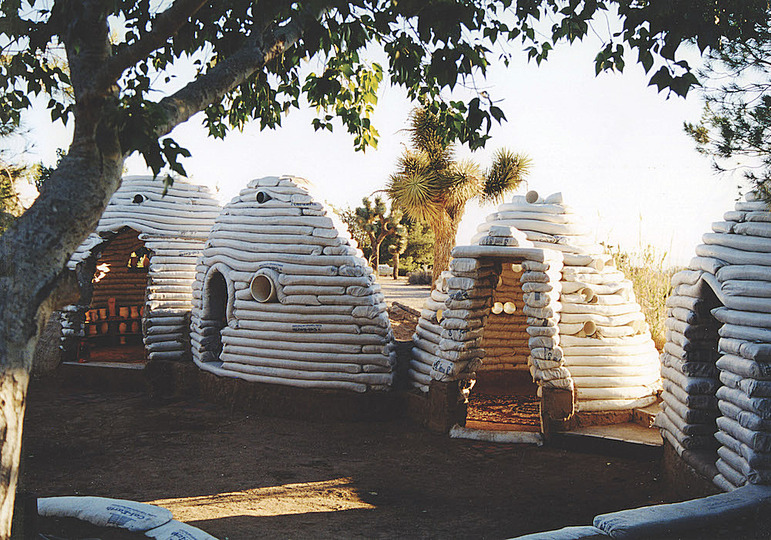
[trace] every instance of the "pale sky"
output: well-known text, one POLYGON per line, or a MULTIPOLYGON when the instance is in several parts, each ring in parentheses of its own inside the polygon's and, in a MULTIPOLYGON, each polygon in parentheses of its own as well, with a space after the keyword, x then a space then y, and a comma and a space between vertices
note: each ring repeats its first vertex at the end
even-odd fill
MULTIPOLYGON (((504 111, 509 121, 493 128, 487 148, 472 157, 486 167, 494 150, 503 147, 530 155, 534 165, 527 187, 545 195, 557 191, 596 230, 596 240, 620 244, 629 251, 649 243, 670 254, 671 264, 686 265, 703 233, 729 209, 737 196, 737 178, 715 175, 707 158, 698 154, 682 129, 683 122, 699 120, 702 104, 695 90, 687 99, 666 96, 647 86, 647 76, 629 57, 625 73, 595 76, 593 59, 598 49, 597 41, 558 47, 541 66, 526 63, 524 54, 516 55, 509 67, 494 65, 484 86, 504 111)), ((280 129, 260 132, 258 124, 249 124, 243 133, 231 132, 224 141, 207 138, 200 114, 176 129, 171 136, 194 155, 182 162, 192 180, 216 186, 226 203, 251 179, 271 175, 292 174, 312 180, 333 206, 357 206, 363 197, 383 188, 407 139, 403 131, 411 106, 400 88, 383 86, 374 123, 381 135, 378 149, 355 153, 351 136, 338 126, 334 133, 314 131, 311 125, 312 111, 292 111, 280 129)), ((53 162, 56 148, 69 145, 68 130, 49 124, 47 111, 37 111, 25 117, 37 152, 44 161, 53 162)), ((487 214, 495 210, 493 205, 482 208, 470 203, 457 240, 459 244, 467 243, 487 214)), ((131 157, 127 164, 129 174, 148 174, 142 158, 131 157)), ((469 155, 468 149, 459 149, 461 158, 469 155)))

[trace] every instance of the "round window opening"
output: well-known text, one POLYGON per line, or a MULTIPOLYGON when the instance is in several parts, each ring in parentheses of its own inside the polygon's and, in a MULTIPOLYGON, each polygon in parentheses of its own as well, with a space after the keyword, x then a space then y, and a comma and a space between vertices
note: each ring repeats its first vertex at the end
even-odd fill
POLYGON ((268 275, 262 274, 257 274, 252 279, 250 285, 250 291, 253 298, 257 301, 262 303, 275 302, 277 297, 277 291, 275 283, 268 275))

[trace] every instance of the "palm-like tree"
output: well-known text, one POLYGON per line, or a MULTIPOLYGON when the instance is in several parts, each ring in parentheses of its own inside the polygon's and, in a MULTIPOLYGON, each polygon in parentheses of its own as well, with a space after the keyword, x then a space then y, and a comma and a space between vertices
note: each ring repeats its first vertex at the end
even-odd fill
POLYGON ((413 148, 405 150, 398 163, 397 170, 390 178, 387 189, 389 196, 410 218, 428 223, 434 231, 436 240, 434 250, 433 281, 437 279, 442 271, 448 268, 451 251, 455 244, 455 237, 467 203, 471 198, 485 202, 499 202, 505 194, 517 188, 528 174, 531 166, 531 159, 523 154, 518 154, 502 149, 496 152, 491 167, 484 173, 476 163, 467 160, 455 161, 453 146, 443 141, 440 122, 432 113, 422 108, 417 108, 411 113, 409 132, 413 148))

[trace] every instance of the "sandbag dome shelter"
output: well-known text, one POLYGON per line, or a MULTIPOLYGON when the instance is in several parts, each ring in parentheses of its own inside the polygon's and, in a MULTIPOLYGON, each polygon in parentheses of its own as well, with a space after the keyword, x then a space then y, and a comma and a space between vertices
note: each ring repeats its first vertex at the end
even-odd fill
POLYGON ((745 484, 771 484, 771 213, 768 202, 758 200, 755 193, 750 193, 718 222, 712 224, 712 232, 705 234, 687 268, 672 277, 673 293, 668 300, 667 341, 661 359, 664 382, 663 412, 655 419, 667 444, 689 465, 721 489, 728 491, 745 484))
POLYGON ((197 269, 191 329, 193 359, 200 368, 219 376, 275 385, 358 392, 390 390, 392 384, 395 356, 391 350, 392 334, 384 300, 370 268, 343 223, 312 194, 312 185, 304 179, 286 176, 256 179, 226 206, 216 221, 197 269))
POLYGON ((124 178, 99 221, 97 228, 75 252, 68 263, 68 269, 77 272, 81 288, 81 302, 64 308, 62 315, 62 339, 67 359, 82 362, 144 363, 147 359, 180 360, 190 358, 189 325, 195 266, 221 205, 207 187, 177 177, 168 189, 162 180, 146 176, 130 176, 124 178))
POLYGON ((612 265, 612 258, 590 238, 588 230, 557 193, 542 200, 534 191, 503 204, 480 225, 472 245, 455 247, 449 270, 438 282, 418 321, 409 373, 412 385, 423 392, 433 392, 437 382, 457 384, 461 392, 468 395, 469 381, 496 386, 507 385, 535 399, 537 429, 545 429, 543 421, 565 427, 576 413, 590 414, 632 410, 656 403, 661 387, 658 355, 629 280, 612 265))

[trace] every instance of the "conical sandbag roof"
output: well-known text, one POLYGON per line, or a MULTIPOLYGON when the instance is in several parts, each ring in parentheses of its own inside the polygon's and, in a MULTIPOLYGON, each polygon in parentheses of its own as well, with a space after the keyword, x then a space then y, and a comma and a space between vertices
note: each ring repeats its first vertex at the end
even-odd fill
MULTIPOLYGON (((612 259, 590 236, 590 231, 558 193, 542 199, 533 191, 526 196, 515 196, 511 202, 502 204, 478 227, 479 234, 472 240, 479 244, 494 227, 512 227, 521 232, 534 247, 561 252, 563 259, 558 291, 525 293, 525 304, 534 305, 532 295, 539 295, 541 313, 535 313, 526 305, 524 312, 558 319, 559 333, 557 339, 563 358, 563 365, 569 372, 575 386, 579 411, 628 409, 653 403, 661 387, 658 355, 640 307, 635 298, 630 281, 612 265, 612 259)), ((535 369, 531 356, 531 370, 535 369)))
POLYGON ((224 209, 213 228, 197 270, 195 300, 192 321, 193 358, 200 367, 216 374, 261 382, 306 387, 364 391, 389 389, 392 381, 391 331, 384 300, 370 268, 348 233, 344 224, 313 195, 312 185, 304 179, 288 177, 264 177, 251 182, 224 209))

